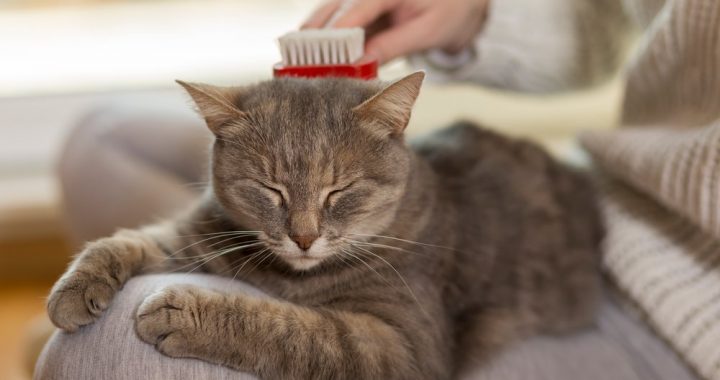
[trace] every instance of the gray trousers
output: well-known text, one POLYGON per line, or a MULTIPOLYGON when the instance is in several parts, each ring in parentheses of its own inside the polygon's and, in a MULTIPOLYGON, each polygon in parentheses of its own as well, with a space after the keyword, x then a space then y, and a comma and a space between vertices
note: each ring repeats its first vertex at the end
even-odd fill
MULTIPOLYGON (((171 214, 193 200, 199 191, 205 169, 209 136, 199 120, 186 113, 112 107, 97 111, 82 120, 73 132, 62 155, 59 170, 68 221, 72 234, 78 242, 108 235, 119 227, 134 227, 171 214)), ((259 292, 245 284, 225 278, 194 274, 163 274, 138 277, 130 280, 99 321, 72 334, 57 332, 50 339, 36 365, 35 379, 244 379, 252 376, 197 360, 168 358, 160 354, 151 346, 140 341, 133 330, 135 310, 146 296, 164 286, 176 283, 189 283, 229 292, 259 292)), ((487 380, 537 379, 542 380, 683 380, 695 378, 671 350, 637 318, 608 300, 602 307, 596 326, 570 336, 556 337, 537 337, 512 346, 468 375, 466 379, 487 380)))
MULTIPOLYGON (((143 276, 131 279, 116 297, 108 310, 99 320, 73 334, 56 331, 46 346, 36 366, 35 379, 66 379, 70 380, 95 379, 116 380, 125 379, 251 379, 255 377, 223 367, 192 359, 178 359, 166 357, 155 351, 154 347, 141 341, 134 333, 134 316, 138 306, 145 297, 169 284, 187 283, 227 292, 250 292, 258 296, 258 291, 238 281, 214 276, 194 274, 165 274, 143 276)), ((693 378, 672 352, 632 317, 622 312, 609 300, 603 307, 595 327, 570 336, 558 337, 539 337, 514 345, 464 378, 475 380, 666 380, 688 380, 693 378)))

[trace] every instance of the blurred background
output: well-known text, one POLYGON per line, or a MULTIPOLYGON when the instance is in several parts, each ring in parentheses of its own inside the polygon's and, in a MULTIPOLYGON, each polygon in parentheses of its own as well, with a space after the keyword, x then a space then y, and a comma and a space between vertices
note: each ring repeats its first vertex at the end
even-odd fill
MULTIPOLYGON (((37 336, 48 323, 44 314, 44 298, 52 284, 62 272, 77 247, 68 240, 63 220, 63 207, 55 175, 57 157, 71 129, 82 115, 102 104, 121 102, 131 107, 150 104, 189 109, 186 98, 174 82, 176 78, 227 85, 253 82, 269 78, 272 64, 279 60, 275 38, 287 31, 296 28, 317 2, 309 0, 242 0, 228 1, 156 0, 0 0, 0 379, 29 379, 33 355, 41 341, 37 336)), ((618 78, 599 87, 586 91, 553 96, 520 96, 476 87, 449 85, 425 87, 416 108, 408 133, 419 134, 459 118, 471 119, 513 135, 523 136, 539 141, 558 156, 575 160, 581 157, 573 142, 576 132, 585 129, 610 128, 616 124, 621 86, 618 78)), ((386 80, 398 77, 410 69, 399 60, 384 68, 380 76, 386 80)))

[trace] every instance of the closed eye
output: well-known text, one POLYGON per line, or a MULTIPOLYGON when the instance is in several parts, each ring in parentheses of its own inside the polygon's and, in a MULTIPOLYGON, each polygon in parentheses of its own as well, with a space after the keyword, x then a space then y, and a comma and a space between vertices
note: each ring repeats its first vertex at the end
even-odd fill
POLYGON ((337 201, 343 194, 345 192, 351 187, 355 184, 352 182, 347 185, 341 188, 333 190, 329 192, 326 198, 326 204, 330 206, 334 206, 334 205, 337 201))
POLYGON ((283 205, 286 201, 285 197, 282 190, 273 186, 269 186, 261 182, 257 181, 256 182, 266 195, 271 198, 274 204, 279 207, 279 206, 283 205))

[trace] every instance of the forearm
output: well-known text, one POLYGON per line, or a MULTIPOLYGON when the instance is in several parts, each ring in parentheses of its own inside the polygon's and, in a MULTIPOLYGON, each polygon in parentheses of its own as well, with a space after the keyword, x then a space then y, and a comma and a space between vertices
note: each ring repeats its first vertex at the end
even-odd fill
POLYGON ((101 278, 116 290, 122 287, 129 277, 138 272, 157 256, 155 245, 145 236, 134 231, 120 231, 114 236, 97 240, 87 244, 83 251, 76 257, 66 272, 57 283, 56 287, 61 285, 75 273, 81 273, 88 277, 96 277, 101 278))
POLYGON ((109 305, 113 297, 131 277, 141 273, 166 271, 174 265, 174 261, 169 259, 169 248, 178 242, 173 237, 174 230, 173 223, 165 223, 137 230, 120 230, 112 236, 88 243, 81 253, 74 259, 68 269, 52 288, 47 304, 48 313, 53 323, 58 327, 67 331, 74 331, 80 326, 90 323, 100 316, 109 305))
POLYGON ((412 358, 408 348, 408 343, 400 333, 378 319, 366 314, 311 309, 273 300, 237 300, 231 301, 232 317, 227 321, 228 333, 223 335, 228 339, 228 346, 236 349, 225 358, 230 366, 240 370, 255 371, 263 378, 325 378, 340 379, 375 378, 392 379, 409 377, 419 379, 420 375, 413 372, 412 358))
POLYGON ((437 57, 438 53, 427 53, 411 57, 411 63, 430 70, 430 77, 442 81, 470 81, 484 85, 506 89, 530 92, 549 92, 569 89, 594 84, 615 71, 621 60, 629 28, 620 0, 612 0, 600 2, 592 0, 499 0, 490 2, 488 16, 483 29, 470 49, 464 53, 465 57, 458 62, 453 62, 437 57))
POLYGON ((84 249, 76 258, 69 268, 68 273, 75 271, 90 273, 97 272, 97 276, 104 276, 119 287, 132 276, 147 272, 158 272, 168 270, 171 263, 168 258, 172 250, 183 243, 176 236, 174 225, 168 221, 162 224, 152 225, 136 230, 120 230, 110 237, 104 238, 88 243, 84 249))
MULTIPOLYGON (((442 355, 435 353, 434 357, 422 358, 440 348, 440 344, 417 348, 418 342, 432 333, 422 329, 414 329, 410 339, 395 327, 370 314, 301 306, 280 300, 251 298, 241 294, 224 294, 209 290, 186 286, 167 288, 148 298, 138 310, 137 329, 139 335, 144 341, 154 344, 161 352, 174 357, 193 357, 255 374, 261 378, 274 379, 357 379, 364 378, 401 379, 446 378, 449 372, 448 368, 434 368, 450 363, 435 364, 442 355)), ((405 318, 415 312, 412 308, 396 310, 405 318)))

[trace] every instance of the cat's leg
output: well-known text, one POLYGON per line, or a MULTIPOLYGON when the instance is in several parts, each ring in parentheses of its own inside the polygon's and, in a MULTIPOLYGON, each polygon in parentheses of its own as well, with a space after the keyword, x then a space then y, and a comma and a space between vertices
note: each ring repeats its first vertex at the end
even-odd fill
POLYGON ((170 237, 177 234, 170 223, 148 227, 140 230, 121 230, 111 237, 101 239, 91 243, 76 257, 66 272, 53 286, 47 304, 48 313, 53 323, 58 327, 66 331, 75 331, 78 327, 91 323, 100 316, 108 306, 115 294, 131 276, 144 272, 162 270, 166 265, 168 247, 161 243, 163 240, 171 241, 170 237))
MULTIPOLYGON (((148 297, 137 310, 136 329, 139 336, 165 354, 174 357, 192 357, 253 373, 268 379, 417 379, 446 377, 447 368, 424 372, 418 369, 426 363, 418 365, 417 346, 396 328, 369 313, 357 313, 319 308, 309 308, 278 300, 258 299, 243 295, 230 295, 191 286, 170 286, 148 297)), ((418 310, 397 310, 410 315, 418 310)), ((421 336, 426 332, 419 328, 414 334, 421 336)), ((439 355, 426 361, 431 362, 443 355, 439 355)))

